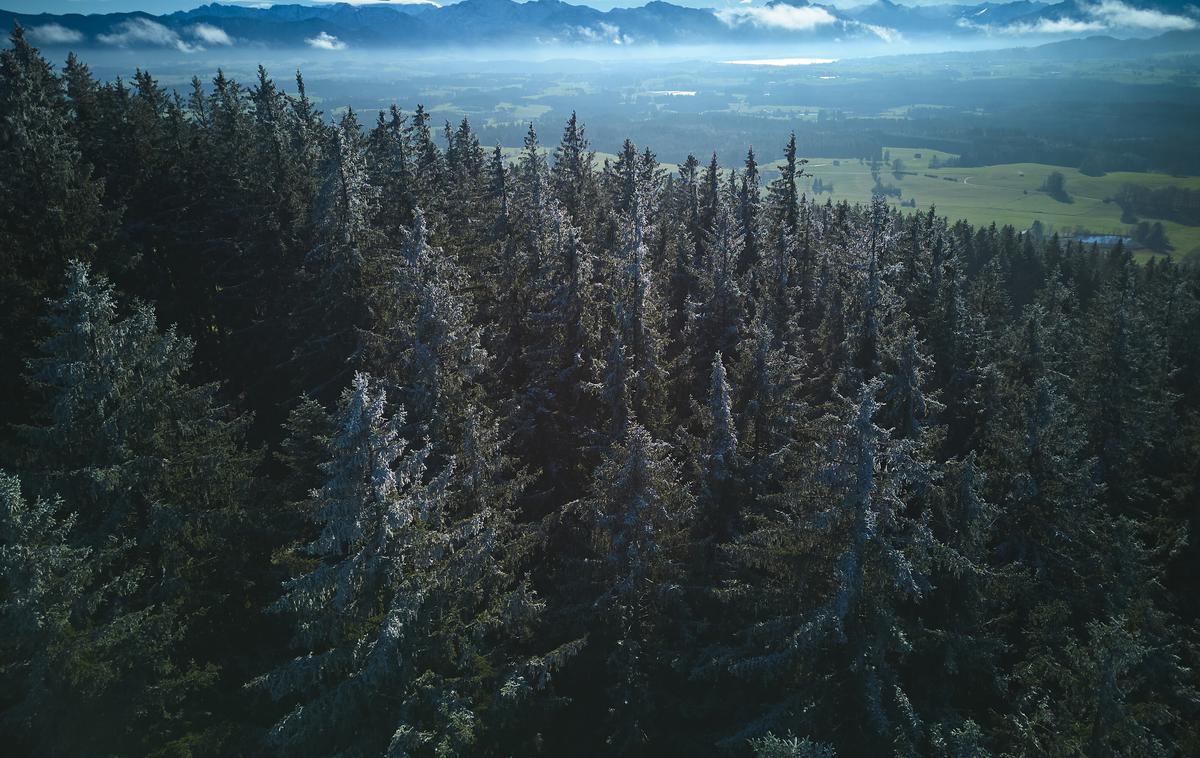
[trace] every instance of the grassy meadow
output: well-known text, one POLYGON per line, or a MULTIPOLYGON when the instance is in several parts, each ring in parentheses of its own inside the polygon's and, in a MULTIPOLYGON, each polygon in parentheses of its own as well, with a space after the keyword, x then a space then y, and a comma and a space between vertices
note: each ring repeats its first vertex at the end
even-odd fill
MULTIPOLYGON (((919 210, 935 205, 938 213, 953 219, 964 219, 976 225, 1009 224, 1023 230, 1039 219, 1048 232, 1130 235, 1131 225, 1121 223, 1121 208, 1109 200, 1125 182, 1152 187, 1175 185, 1200 190, 1200 177, 1176 177, 1159 173, 1112 172, 1100 177, 1087 176, 1072 168, 1026 163, 969 168, 929 168, 935 155, 940 163, 955 156, 927 149, 887 148, 891 160, 901 159, 905 173, 897 177, 889 167, 880 167, 881 182, 894 185, 902 191, 900 198, 888 198, 894 203, 915 200, 919 210), (1039 190, 1048 175, 1056 171, 1064 175, 1071 202, 1064 203, 1039 190)), ((855 159, 814 158, 805 169, 813 176, 805 182, 810 189, 815 178, 833 187, 832 198, 866 202, 871 196, 874 183, 869 164, 855 159)), ((1177 257, 1200 251, 1200 228, 1161 221, 1177 257)))

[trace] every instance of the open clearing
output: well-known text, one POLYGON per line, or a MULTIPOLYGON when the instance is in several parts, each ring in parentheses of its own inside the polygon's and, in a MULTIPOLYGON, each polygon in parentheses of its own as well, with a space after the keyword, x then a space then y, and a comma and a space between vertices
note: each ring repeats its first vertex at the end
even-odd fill
MULTIPOLYGON (((891 160, 901 159, 905 173, 897 177, 889 166, 880 168, 881 182, 899 187, 903 195, 888 198, 894 204, 915 199, 917 210, 936 206, 937 213, 953 220, 964 219, 975 225, 1008 224, 1023 230, 1039 219, 1047 230, 1067 234, 1085 231, 1097 234, 1130 235, 1131 225, 1121 223, 1121 210, 1114 202, 1105 202, 1126 182, 1152 187, 1177 186, 1200 190, 1200 177, 1176 177, 1159 173, 1113 172, 1097 178, 1083 175, 1077 169, 1027 163, 968 168, 929 168, 935 154, 939 163, 954 156, 926 149, 887 148, 891 160), (1063 174, 1072 203, 1060 202, 1039 190, 1048 175, 1056 171, 1063 174)), ((815 178, 834 190, 821 196, 860 202, 870 200, 874 183, 868 163, 849 158, 835 159, 815 157, 805 169, 813 176, 804 180, 809 191, 815 178)), ((1200 251, 1200 228, 1161 221, 1177 257, 1200 251)))

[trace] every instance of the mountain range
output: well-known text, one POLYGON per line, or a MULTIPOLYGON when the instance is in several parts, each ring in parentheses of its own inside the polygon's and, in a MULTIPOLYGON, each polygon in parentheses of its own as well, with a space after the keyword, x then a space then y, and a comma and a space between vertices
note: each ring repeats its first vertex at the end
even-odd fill
POLYGON ((1064 0, 1050 4, 1036 0, 912 6, 881 0, 848 9, 800 0, 772 0, 764 4, 745 3, 725 8, 691 8, 656 0, 641 6, 604 11, 554 0, 464 0, 450 6, 427 3, 356 5, 278 5, 258 7, 212 3, 191 10, 155 16, 144 12, 96 14, 22 14, 0 10, 0 24, 20 23, 34 42, 47 47, 173 47, 184 52, 246 44, 310 47, 321 51, 354 48, 555 44, 613 46, 745 44, 857 40, 888 42, 904 39, 1061 38, 1101 34, 1131 37, 1200 29, 1200 9, 1190 0, 1064 0))

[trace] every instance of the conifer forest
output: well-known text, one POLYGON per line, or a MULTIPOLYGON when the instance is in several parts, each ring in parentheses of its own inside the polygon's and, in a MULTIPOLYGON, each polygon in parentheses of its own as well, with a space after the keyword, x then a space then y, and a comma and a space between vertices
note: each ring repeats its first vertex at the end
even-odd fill
POLYGON ((1107 249, 997 225, 974 227, 925 209, 814 198, 798 141, 781 128, 785 160, 767 181, 752 149, 669 164, 629 140, 615 157, 596 157, 581 113, 550 134, 530 127, 519 155, 480 143, 469 121, 439 123, 418 103, 401 103, 369 119, 306 95, 303 77, 241 81, 205 72, 178 95, 146 72, 103 82, 79 58, 50 62, 17 27, 0 57, 0 743, 9 756, 954 756, 1183 756, 1200 754, 1200 270, 1165 256, 1139 262, 1121 243, 1107 249))

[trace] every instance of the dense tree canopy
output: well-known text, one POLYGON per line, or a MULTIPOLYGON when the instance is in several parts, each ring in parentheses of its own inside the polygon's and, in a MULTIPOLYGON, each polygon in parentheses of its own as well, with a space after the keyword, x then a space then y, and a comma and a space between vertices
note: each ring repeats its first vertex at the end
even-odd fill
POLYGON ((73 57, 59 75, 17 30, 0 63, 0 731, 13 754, 46 755, 930 755, 1170 756, 1200 753, 1196 664, 1200 403, 1200 271, 1166 258, 1140 266, 1122 246, 1103 250, 1007 228, 973 228, 926 211, 903 215, 880 198, 863 207, 807 197, 794 136, 780 165, 759 166, 753 149, 727 169, 716 156, 669 166, 631 143, 601 163, 574 114, 549 151, 531 124, 518 157, 483 149, 467 120, 440 129, 426 110, 384 112, 368 127, 351 111, 332 122, 317 110, 300 77, 288 93, 263 70, 250 88, 219 74, 180 97, 141 71, 131 82, 100 83, 73 57))

